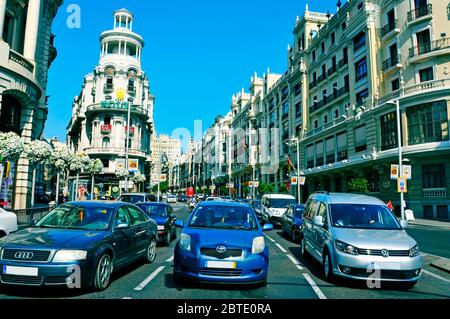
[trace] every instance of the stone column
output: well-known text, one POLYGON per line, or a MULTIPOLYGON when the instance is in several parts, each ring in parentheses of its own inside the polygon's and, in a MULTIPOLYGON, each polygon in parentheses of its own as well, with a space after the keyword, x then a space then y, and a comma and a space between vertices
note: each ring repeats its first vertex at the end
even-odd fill
POLYGON ((4 27, 4 23, 6 10, 6 4, 7 0, 0 0, 0 38, 2 38, 3 32, 2 32, 4 27))
POLYGON ((37 46, 37 42, 39 26, 39 20, 41 4, 41 0, 29 0, 25 32, 24 51, 24 57, 29 60, 35 61, 36 50, 37 46))

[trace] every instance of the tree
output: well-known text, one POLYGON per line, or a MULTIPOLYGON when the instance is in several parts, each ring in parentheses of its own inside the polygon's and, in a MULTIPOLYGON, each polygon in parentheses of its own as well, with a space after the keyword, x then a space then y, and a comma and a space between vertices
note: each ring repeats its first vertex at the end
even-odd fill
POLYGON ((283 193, 287 193, 288 191, 287 187, 284 183, 280 185, 280 192, 283 193))
POLYGON ((94 177, 95 175, 100 173, 103 169, 103 164, 101 160, 97 158, 96 159, 90 160, 88 166, 88 170, 91 175, 91 200, 95 199, 94 198, 94 181, 95 183, 94 177))
POLYGON ((39 140, 35 140, 27 144, 24 148, 24 153, 29 162, 32 169, 32 179, 31 202, 31 206, 34 206, 35 187, 36 171, 36 167, 38 164, 42 164, 50 158, 52 151, 50 144, 44 141, 39 140))
MULTIPOLYGON (((8 132, 6 133, 0 133, 0 164, 4 161, 17 162, 20 156, 23 151, 24 145, 22 140, 19 135, 13 132, 8 132)), ((0 192, 1 190, 2 181, 3 173, 3 165, 1 165, 0 174, 0 192)))
POLYGON ((367 179, 363 178, 355 178, 348 182, 348 191, 352 193, 368 193, 368 183, 367 179))
MULTIPOLYGON (((166 182, 161 182, 160 185, 160 192, 162 193, 167 192, 168 188, 168 181, 164 181, 166 182)), ((157 192, 158 188, 158 185, 157 184, 153 186, 152 189, 153 192, 157 192)))
POLYGON ((260 181, 258 191, 259 189, 260 194, 265 194, 274 192, 275 188, 276 187, 272 184, 270 184, 260 181))
POLYGON ((135 172, 132 178, 132 181, 136 184, 138 184, 138 188, 141 183, 145 182, 146 178, 146 176, 145 175, 140 173, 141 172, 135 172))
POLYGON ((76 172, 76 183, 75 187, 76 191, 76 200, 78 200, 79 196, 78 192, 79 190, 79 174, 80 172, 88 169, 88 164, 89 166, 90 159, 88 155, 84 153, 76 153, 72 158, 69 165, 69 170, 75 172, 76 172))
POLYGON ((63 172, 65 173, 65 185, 69 184, 68 183, 69 170, 70 164, 73 160, 74 154, 68 149, 66 145, 56 144, 58 145, 54 145, 50 157, 51 161, 56 170, 57 174, 56 191, 56 196, 55 201, 58 205, 59 193, 59 181, 60 173, 63 172))

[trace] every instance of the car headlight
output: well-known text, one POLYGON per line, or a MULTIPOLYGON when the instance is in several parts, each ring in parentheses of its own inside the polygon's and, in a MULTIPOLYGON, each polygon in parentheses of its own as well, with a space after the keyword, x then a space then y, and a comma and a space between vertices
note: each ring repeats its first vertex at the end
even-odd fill
POLYGON ((265 248, 265 244, 264 237, 260 236, 261 237, 256 237, 253 239, 252 246, 252 254, 258 254, 263 252, 265 248))
POLYGON ((419 255, 420 253, 418 245, 415 245, 414 247, 409 250, 409 256, 411 257, 415 257, 419 255))
POLYGON ((53 259, 53 262, 68 262, 86 259, 87 255, 87 251, 79 250, 58 250, 53 259))
POLYGON ((183 233, 180 236, 180 247, 183 249, 190 251, 191 249, 191 236, 187 234, 183 233))
POLYGON ((160 230, 164 230, 165 228, 165 226, 163 225, 157 225, 157 229, 160 230))
POLYGON ((335 245, 338 251, 345 253, 354 255, 358 255, 358 249, 355 247, 342 241, 336 240, 335 243, 335 245))

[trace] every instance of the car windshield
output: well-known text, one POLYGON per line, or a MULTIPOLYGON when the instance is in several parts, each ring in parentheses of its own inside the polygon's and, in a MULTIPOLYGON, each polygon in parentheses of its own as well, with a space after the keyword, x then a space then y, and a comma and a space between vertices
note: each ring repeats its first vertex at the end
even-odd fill
POLYGON ((166 217, 167 217, 167 212, 164 206, 158 205, 136 205, 139 207, 149 216, 166 217))
POLYGON ((304 212, 304 207, 302 206, 300 207, 298 206, 294 208, 294 217, 297 218, 302 218, 302 216, 304 212))
POLYGON ((222 229, 254 230, 257 229, 257 223, 250 209, 244 207, 222 206, 200 206, 194 213, 190 221, 189 226, 194 227, 222 229))
POLYGON ((285 208, 291 205, 295 204, 295 199, 285 198, 271 198, 268 200, 269 206, 269 207, 276 208, 285 208))
POLYGON ((334 227, 336 227, 366 229, 402 229, 392 212, 387 207, 380 205, 356 204, 330 204, 331 222, 334 227))
POLYGON ((120 197, 120 201, 131 203, 136 203, 144 200, 144 196, 142 195, 123 195, 120 197))
POLYGON ((53 210, 40 220, 35 227, 48 228, 76 229, 89 230, 106 230, 109 226, 112 213, 114 209, 109 207, 101 206, 96 206, 88 207, 79 205, 67 204, 63 204, 53 210))

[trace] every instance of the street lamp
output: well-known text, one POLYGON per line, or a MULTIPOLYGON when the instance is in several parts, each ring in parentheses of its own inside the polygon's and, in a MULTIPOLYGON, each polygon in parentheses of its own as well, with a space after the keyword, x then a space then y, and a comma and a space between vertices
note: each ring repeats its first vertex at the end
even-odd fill
POLYGON ((165 153, 161 153, 159 159, 159 164, 158 181, 157 198, 158 203, 160 200, 160 187, 161 179, 160 181, 162 170, 162 165, 166 163, 168 159, 165 153))
POLYGON ((294 136, 290 139, 291 143, 295 143, 296 144, 296 148, 297 154, 296 153, 297 161, 297 168, 296 172, 297 178, 297 198, 298 204, 301 204, 300 187, 300 180, 299 176, 300 170, 300 163, 299 144, 299 138, 294 136))
MULTIPOLYGON (((387 103, 385 104, 391 104, 396 106, 397 128, 398 149, 399 169, 399 176, 403 178, 403 169, 402 148, 401 127, 400 128, 401 122, 400 117, 401 113, 400 112, 399 100, 397 97, 397 99, 385 102, 387 103)), ((404 196, 403 192, 400 192, 400 201, 401 215, 401 219, 403 220, 405 219, 404 204, 404 196)))
POLYGON ((125 192, 127 193, 129 189, 128 186, 128 181, 129 165, 128 160, 129 162, 129 149, 130 145, 129 141, 130 123, 131 104, 130 101, 127 101, 127 119, 126 134, 126 138, 125 147, 126 145, 125 152, 125 172, 127 173, 125 176, 125 192))

